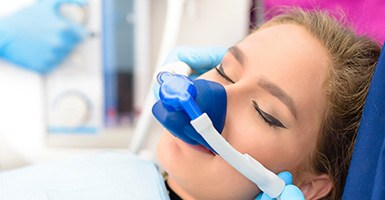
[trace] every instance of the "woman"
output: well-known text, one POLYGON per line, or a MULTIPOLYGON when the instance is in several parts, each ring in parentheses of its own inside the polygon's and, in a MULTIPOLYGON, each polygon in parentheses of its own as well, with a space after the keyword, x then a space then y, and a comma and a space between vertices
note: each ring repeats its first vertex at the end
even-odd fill
MULTIPOLYGON (((299 187, 307 199, 341 199, 344 183, 346 178, 363 106, 373 71, 380 52, 380 47, 374 42, 364 37, 357 36, 350 30, 323 12, 307 12, 300 10, 293 10, 273 18, 228 51, 219 67, 204 74, 200 78, 219 82, 225 86, 228 100, 226 120, 222 135, 234 148, 243 153, 248 153, 273 172, 290 171, 294 177, 294 184, 299 187)), ((230 166, 220 157, 198 147, 190 146, 167 132, 161 138, 158 148, 158 160, 169 175, 167 183, 171 190, 184 199, 254 199, 260 191, 256 186, 230 166)))

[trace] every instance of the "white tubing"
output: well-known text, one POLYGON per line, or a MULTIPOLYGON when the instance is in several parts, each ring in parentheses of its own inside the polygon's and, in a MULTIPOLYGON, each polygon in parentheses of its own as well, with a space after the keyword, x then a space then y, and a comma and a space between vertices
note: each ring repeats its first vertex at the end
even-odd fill
POLYGON ((256 184, 260 189, 271 197, 276 198, 280 195, 283 190, 285 186, 285 182, 274 173, 269 170, 256 160, 247 154, 242 154, 233 148, 217 131, 214 127, 206 112, 196 119, 191 121, 192 125, 195 129, 216 152, 225 160, 238 171, 245 176, 250 180, 256 184))
MULTIPOLYGON (((167 0, 167 7, 165 24, 160 48, 159 53, 156 64, 156 70, 154 71, 159 71, 168 54, 176 45, 180 28, 185 0, 167 0)), ((147 94, 145 102, 143 105, 143 110, 138 120, 137 124, 130 142, 129 148, 132 153, 138 153, 143 144, 146 137, 147 137, 151 123, 153 119, 151 110, 155 102, 155 99, 153 95, 152 89, 150 88, 147 94)), ((153 80, 151 85, 154 85, 155 81, 153 80)))

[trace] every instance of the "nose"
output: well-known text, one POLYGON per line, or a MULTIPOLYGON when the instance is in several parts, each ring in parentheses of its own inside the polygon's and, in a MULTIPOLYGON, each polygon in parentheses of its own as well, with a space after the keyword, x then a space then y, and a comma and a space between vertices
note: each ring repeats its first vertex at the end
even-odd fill
POLYGON ((226 114, 224 126, 224 130, 221 134, 225 139, 230 140, 231 140, 231 135, 228 133, 233 132, 237 129, 238 125, 236 125, 240 122, 248 120, 244 118, 245 110, 245 99, 248 99, 244 96, 250 93, 245 90, 247 90, 243 83, 238 83, 234 84, 224 84, 223 86, 226 92, 227 105, 226 108, 226 114))

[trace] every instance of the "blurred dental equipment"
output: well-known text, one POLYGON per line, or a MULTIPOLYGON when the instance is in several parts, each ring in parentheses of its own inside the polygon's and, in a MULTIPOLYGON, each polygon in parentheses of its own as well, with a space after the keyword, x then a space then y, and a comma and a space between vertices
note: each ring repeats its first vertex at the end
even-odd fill
POLYGON ((36 161, 40 158, 52 154, 43 150, 46 144, 45 136, 45 108, 43 104, 45 95, 44 86, 44 75, 57 69, 70 56, 72 51, 85 39, 87 29, 72 18, 68 18, 68 7, 76 7, 79 13, 87 10, 88 5, 86 0, 21 0, 15 1, 1 0, 0 17, 0 78, 1 82, 0 91, 3 94, 0 107, 1 112, 0 119, 3 123, 0 127, 0 169, 6 169, 24 165, 36 161))
MULTIPOLYGON (((63 4, 58 11, 60 18, 75 24, 81 23, 87 33, 82 41, 56 69, 43 76, 14 66, 10 63, 0 59, 0 74, 2 98, 0 120, 8 122, 0 126, 0 145, 9 147, 8 157, 20 159, 20 164, 12 165, 13 162, 3 161, 4 156, 0 156, 0 161, 6 168, 74 154, 78 152, 96 151, 102 148, 123 148, 127 150, 129 144, 138 144, 138 151, 144 149, 154 157, 154 148, 159 136, 159 125, 154 123, 150 108, 147 116, 151 119, 146 134, 136 134, 141 128, 138 118, 143 113, 146 94, 151 88, 150 82, 155 66, 163 65, 162 61, 169 50, 181 45, 194 46, 228 46, 243 38, 248 32, 248 19, 249 1, 227 0, 202 1, 198 0, 184 0, 182 13, 168 23, 164 23, 166 17, 171 15, 167 8, 175 8, 180 4, 176 1, 170 1, 168 6, 166 0, 155 1, 145 0, 89 0, 84 8, 74 3, 63 4), (235 27, 230 34, 221 34, 227 26, 235 27), (231 15, 223 15, 222 10, 231 10, 231 15), (176 34, 161 34, 170 31, 176 32, 176 34), (138 137, 143 139, 139 142, 135 142, 138 137), (220 5, 221 9, 216 9, 220 5)), ((51 2, 51 0, 24 0, 25 4, 21 5, 22 0, 14 1, 0 0, 3 6, 0 7, 0 15, 11 14, 25 6, 51 2), (18 9, 13 9, 11 4, 20 4, 18 9)), ((43 39, 48 39, 48 34, 36 34, 43 39)), ((153 99, 151 90, 148 95, 153 99)), ((36 27, 43 23, 35 23, 36 27)), ((71 2, 67 0, 60 1, 71 2)))
POLYGON ((85 147, 125 147, 129 140, 136 113, 135 108, 137 92, 142 87, 146 88, 150 79, 149 58, 142 56, 149 53, 149 24, 150 0, 102 0, 100 1, 90 1, 87 10, 88 15, 79 14, 72 16, 76 8, 66 8, 61 11, 68 14, 77 21, 83 21, 91 33, 82 45, 78 47, 61 68, 45 77, 46 96, 48 144, 56 146, 85 147))
MULTIPOLYGON (((157 77, 160 86, 159 93, 160 100, 154 105, 152 111, 157 120, 175 136, 190 144, 197 145, 201 145, 222 157, 226 161, 238 171, 254 183, 265 193, 271 198, 286 199, 280 197, 285 188, 292 191, 293 187, 286 187, 284 181, 275 174, 266 168, 260 163, 249 155, 240 153, 235 149, 223 138, 219 132, 223 130, 226 114, 227 100, 225 88, 220 84, 202 79, 193 81, 184 75, 174 74, 167 72, 160 72, 157 77)), ((293 188, 300 192, 293 192, 293 194, 301 194, 300 190, 296 187, 293 188)))
MULTIPOLYGON (((47 68, 50 73, 42 75, 17 67, 4 59, 0 59, 0 81, 1 79, 0 91, 3 95, 0 106, 0 120, 4 122, 0 127, 0 156, 0 169, 6 169, 54 158, 72 155, 81 152, 90 152, 107 147, 120 148, 127 148, 127 144, 132 133, 132 122, 125 123, 121 126, 108 128, 104 127, 105 107, 105 98, 118 100, 124 102, 132 103, 136 97, 133 91, 134 85, 146 87, 151 77, 147 73, 150 69, 149 45, 150 41, 149 25, 150 19, 149 0, 94 0, 90 1, 76 0, 46 0, 36 1, 30 0, 30 4, 25 0, 25 4, 18 5, 16 15, 21 26, 26 24, 21 22, 35 21, 27 24, 30 29, 18 29, 17 36, 28 39, 14 40, 14 44, 21 48, 23 44, 37 44, 38 48, 31 47, 24 48, 23 52, 37 54, 41 47, 51 47, 51 35, 55 44, 67 46, 74 43, 61 41, 62 37, 66 39, 72 39, 73 32, 68 28, 69 24, 88 31, 80 44, 76 46, 60 64, 57 68, 50 65, 46 68, 40 68, 45 72, 47 68), (129 76, 130 80, 119 86, 110 84, 111 88, 120 91, 117 95, 123 93, 129 95, 129 101, 105 93, 104 83, 108 81, 104 77, 107 72, 106 66, 114 72, 107 76, 116 79, 129 76), (42 6, 55 6, 53 10, 45 12, 42 6), (138 54, 146 55, 145 59, 138 59, 138 54), (51 30, 46 21, 52 22, 53 29, 51 30), (37 39, 30 38, 28 32, 34 35, 37 39), (138 77, 137 82, 133 83, 132 77, 138 77)), ((0 0, 1 5, 0 14, 9 15, 6 19, 17 19, 12 17, 11 7, 21 1, 0 0)), ((46 63, 45 58, 34 55, 31 59, 42 60, 38 63, 46 63)), ((125 115, 118 107, 115 117, 125 115)), ((134 106, 130 104, 128 111, 134 113, 134 106)), ((19 27, 19 23, 14 23, 10 29, 19 27)), ((115 102, 114 109, 118 106, 115 102)))
POLYGON ((58 66, 85 37, 86 33, 85 29, 82 24, 85 15, 87 4, 85 0, 45 0, 38 2, 4 18, 0 19, 0 57, 11 63, 15 64, 23 68, 44 74, 49 72, 58 66), (74 16, 79 12, 77 19, 68 16, 74 16), (67 14, 71 9, 71 15, 67 14), (80 13, 84 13, 81 17, 80 13))

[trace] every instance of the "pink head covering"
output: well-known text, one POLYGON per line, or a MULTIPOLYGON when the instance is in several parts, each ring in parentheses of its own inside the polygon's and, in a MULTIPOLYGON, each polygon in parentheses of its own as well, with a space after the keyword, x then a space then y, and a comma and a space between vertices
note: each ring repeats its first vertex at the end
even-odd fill
POLYGON ((273 10, 276 8, 283 6, 293 6, 300 7, 306 9, 311 9, 315 8, 320 9, 325 9, 331 11, 331 13, 340 11, 342 10, 346 15, 346 17, 349 23, 352 24, 358 34, 363 34, 368 36, 381 43, 385 41, 385 0, 322 0, 318 1, 314 0, 264 0, 265 6, 266 11, 273 10))

